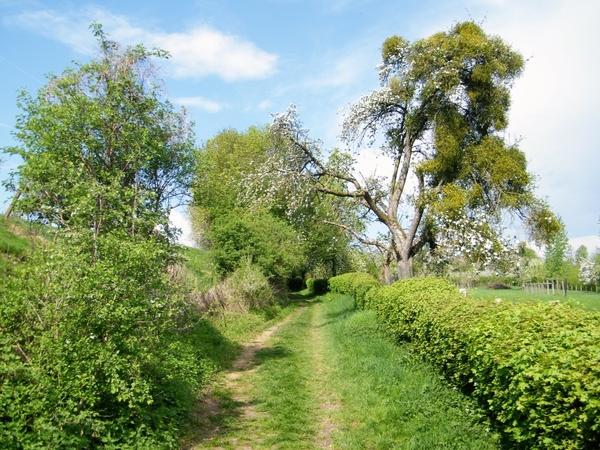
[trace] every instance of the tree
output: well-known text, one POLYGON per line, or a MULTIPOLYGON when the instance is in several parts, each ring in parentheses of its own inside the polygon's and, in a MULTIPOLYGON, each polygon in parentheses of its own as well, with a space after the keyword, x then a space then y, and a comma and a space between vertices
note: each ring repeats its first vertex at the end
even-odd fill
MULTIPOLYGON (((525 155, 514 145, 508 145, 501 133, 507 126, 511 84, 523 70, 523 58, 499 38, 487 36, 479 26, 470 21, 453 26, 449 31, 410 43, 396 35, 384 41, 380 68, 381 89, 365 96, 352 106, 344 121, 342 137, 351 146, 382 144, 381 153, 391 159, 392 175, 388 180, 376 176, 363 177, 354 170, 352 158, 348 155, 333 166, 325 164, 320 142, 311 138, 299 119, 295 107, 275 116, 271 128, 277 147, 271 158, 270 175, 282 185, 302 185, 308 190, 353 200, 390 231, 391 242, 362 238, 367 242, 389 252, 397 263, 399 279, 412 276, 413 257, 428 244, 435 247, 435 238, 429 226, 440 212, 456 218, 478 208, 493 217, 507 211, 516 214, 525 221, 536 240, 542 241, 558 229, 556 220, 545 203, 535 198, 533 191, 533 177, 527 172, 525 155), (331 187, 331 179, 340 182, 336 188, 331 187)), ((362 234, 340 222, 341 227, 356 235, 362 234)))
POLYGON ((580 266, 582 262, 589 259, 589 253, 587 247, 584 245, 580 245, 575 252, 575 263, 579 266, 580 266))
POLYGON ((545 250, 544 262, 546 273, 546 277, 551 278, 566 278, 569 274, 570 265, 568 259, 570 256, 571 251, 564 223, 560 219, 561 229, 548 243, 545 250))
POLYGON ((344 232, 324 225, 325 221, 335 219, 343 208, 342 201, 332 202, 314 195, 310 203, 295 204, 295 197, 273 190, 267 178, 256 181, 257 189, 249 196, 246 187, 251 173, 260 172, 274 145, 267 127, 251 127, 243 133, 233 129, 224 130, 206 142, 198 152, 196 174, 193 190, 192 219, 197 238, 212 245, 222 270, 227 274, 244 262, 249 255, 253 258, 253 262, 259 264, 266 276, 281 276, 302 273, 324 265, 331 267, 330 272, 334 271, 335 264, 345 260, 348 247, 348 239, 344 232), (278 245, 269 244, 272 240, 278 245))
POLYGON ((231 273, 242 266, 249 258, 253 264, 259 267, 265 276, 277 279, 285 279, 301 272, 304 261, 304 256, 300 248, 300 240, 292 227, 280 219, 275 217, 266 211, 251 211, 240 208, 235 208, 215 218, 209 230, 209 235, 213 248, 213 257, 217 266, 223 274, 231 273))
POLYGON ((192 173, 193 153, 193 135, 185 111, 177 112, 162 96, 161 83, 152 62, 153 57, 166 57, 167 53, 158 49, 148 50, 141 45, 123 50, 116 42, 109 40, 100 25, 92 25, 93 31, 99 42, 100 53, 97 59, 64 71, 62 75, 51 77, 48 84, 39 90, 37 97, 31 97, 26 91, 19 94, 19 105, 23 110, 17 121, 15 137, 22 143, 21 147, 4 149, 9 153, 18 154, 25 161, 17 170, 10 185, 18 194, 15 209, 50 225, 67 230, 91 230, 95 237, 116 229, 127 229, 131 235, 149 235, 159 226, 168 231, 168 210, 177 205, 188 191, 192 173))
POLYGON ((11 183, 18 192, 14 209, 53 227, 52 242, 44 241, 25 263, 22 272, 0 285, 0 386, 0 448, 99 448, 175 448, 179 422, 190 410, 197 385, 211 369, 194 336, 198 317, 168 269, 181 260, 180 250, 168 225, 168 210, 181 200, 190 182, 194 141, 185 114, 175 112, 170 104, 163 100, 150 58, 166 56, 161 50, 148 51, 142 46, 121 50, 118 44, 109 40, 99 25, 92 27, 100 45, 99 58, 53 77, 33 98, 24 92, 19 96, 23 113, 18 117, 16 136, 23 146, 7 150, 24 158, 11 183))

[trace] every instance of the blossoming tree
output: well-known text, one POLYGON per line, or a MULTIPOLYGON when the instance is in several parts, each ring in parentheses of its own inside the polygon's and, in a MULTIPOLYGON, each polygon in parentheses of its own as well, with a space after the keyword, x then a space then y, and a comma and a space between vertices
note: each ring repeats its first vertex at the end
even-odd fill
POLYGON ((316 192, 356 202, 373 219, 382 223, 389 231, 389 241, 370 239, 343 221, 334 224, 362 240, 386 251, 397 263, 398 278, 413 276, 413 257, 427 246, 435 247, 436 233, 431 231, 437 215, 456 218, 476 209, 496 217, 507 211, 515 214, 527 224, 534 239, 543 241, 556 230, 557 221, 544 202, 536 198, 533 192, 533 177, 527 170, 525 156, 516 145, 507 143, 502 132, 507 128, 511 84, 521 74, 524 63, 522 56, 497 37, 488 35, 474 22, 458 23, 449 30, 411 43, 396 35, 384 41, 379 69, 381 88, 366 95, 350 107, 343 124, 342 139, 350 151, 358 151, 365 146, 380 145, 380 153, 391 160, 391 177, 363 176, 355 170, 354 160, 349 153, 339 153, 333 165, 324 157, 321 142, 312 138, 302 124, 294 106, 274 117, 271 131, 276 138, 267 173, 282 186, 296 186, 308 192, 316 192))

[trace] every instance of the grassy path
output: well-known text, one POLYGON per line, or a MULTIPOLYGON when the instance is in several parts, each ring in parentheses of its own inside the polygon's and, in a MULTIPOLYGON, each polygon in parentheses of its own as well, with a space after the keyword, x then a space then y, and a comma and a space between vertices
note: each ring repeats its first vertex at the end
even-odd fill
POLYGON ((223 377, 206 397, 205 417, 200 418, 196 437, 185 449, 317 449, 321 448, 360 449, 497 449, 494 438, 474 416, 472 404, 460 394, 446 386, 430 368, 410 356, 408 349, 389 342, 378 329, 372 313, 353 311, 351 300, 346 297, 329 295, 322 300, 300 308, 285 321, 248 345, 232 372, 223 377))

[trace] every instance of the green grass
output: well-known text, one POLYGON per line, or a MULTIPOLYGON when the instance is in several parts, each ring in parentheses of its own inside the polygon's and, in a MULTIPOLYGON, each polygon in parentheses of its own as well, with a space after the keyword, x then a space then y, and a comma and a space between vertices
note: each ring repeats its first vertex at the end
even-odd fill
POLYGON ((0 216, 0 272, 5 273, 11 273, 17 268, 18 263, 22 262, 31 248, 31 241, 35 235, 32 229, 28 226, 26 222, 18 219, 13 219, 7 220, 0 216))
POLYGON ((329 295, 323 305, 323 326, 328 352, 328 359, 333 367, 331 383, 343 407, 339 409, 338 419, 340 423, 339 432, 333 436, 334 447, 344 449, 491 449, 498 448, 497 439, 489 430, 478 414, 474 402, 446 384, 432 367, 411 355, 409 346, 393 344, 378 328, 375 315, 372 311, 354 311, 351 298, 329 295))
POLYGON ((498 449, 497 439, 477 412, 475 405, 471 400, 447 385, 429 365, 412 356, 409 347, 395 345, 380 330, 372 312, 354 310, 352 300, 346 296, 330 295, 318 299, 300 312, 299 316, 280 328, 262 350, 257 353, 256 370, 243 372, 239 383, 247 387, 249 397, 245 401, 235 400, 235 393, 222 386, 213 393, 220 403, 221 415, 215 419, 217 433, 193 448, 252 448, 309 449, 327 447, 342 449, 498 449), (249 418, 241 413, 249 405, 253 411, 249 418))
POLYGON ((184 256, 186 259, 185 266, 187 270, 186 278, 191 287, 201 291, 210 289, 216 280, 214 270, 214 265, 211 252, 206 250, 202 250, 190 247, 186 247, 184 250, 184 256))
POLYGON ((586 309, 600 311, 600 293, 593 292, 567 291, 567 296, 559 294, 549 295, 532 294, 525 292, 520 287, 515 287, 508 289, 495 290, 482 287, 478 287, 469 290, 469 294, 476 298, 493 300, 497 298, 518 302, 539 301, 546 302, 558 300, 562 302, 586 309))
POLYGON ((265 416, 258 419, 262 435, 261 444, 266 448, 301 449, 314 448, 313 440, 318 428, 318 418, 316 412, 319 403, 313 394, 313 379, 314 375, 312 349, 310 345, 310 329, 313 310, 305 309, 296 320, 283 328, 270 343, 266 349, 259 351, 257 355, 260 368, 257 375, 256 410, 265 416))
POLYGON ((297 305, 293 303, 286 306, 282 304, 277 304, 261 311, 252 311, 248 313, 223 311, 218 314, 209 318, 210 322, 228 339, 235 342, 242 342, 249 341, 253 337, 284 318, 296 309, 297 305))

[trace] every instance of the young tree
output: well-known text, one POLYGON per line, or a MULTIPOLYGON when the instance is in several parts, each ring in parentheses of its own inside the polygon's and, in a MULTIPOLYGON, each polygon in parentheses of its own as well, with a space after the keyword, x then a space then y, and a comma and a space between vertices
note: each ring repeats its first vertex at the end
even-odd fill
POLYGON ((170 104, 163 100, 150 58, 166 56, 161 50, 148 51, 142 46, 122 50, 117 43, 110 41, 99 26, 93 26, 101 48, 98 58, 53 78, 33 97, 23 92, 19 98, 23 114, 18 118, 16 136, 23 146, 7 150, 23 157, 23 163, 13 177, 13 186, 19 193, 15 209, 53 227, 53 242, 46 242, 25 262, 21 276, 13 277, 0 286, 0 386, 0 448, 175 448, 178 421, 189 412, 196 387, 210 368, 193 337, 197 317, 168 269, 180 260, 179 248, 168 226, 168 209, 180 201, 189 184, 193 159, 193 137, 184 113, 175 112, 170 104))
POLYGON ((10 185, 19 194, 14 209, 48 224, 67 230, 91 230, 95 237, 116 229, 126 229, 132 235, 150 235, 157 226, 168 227, 168 210, 178 204, 187 192, 191 181, 193 157, 193 135, 185 111, 177 112, 162 96, 161 82, 158 78, 151 58, 168 56, 166 52, 157 49, 149 50, 140 45, 124 49, 108 38, 100 25, 92 25, 93 31, 99 42, 100 54, 92 61, 64 71, 62 75, 51 77, 47 85, 40 89, 36 98, 23 91, 19 97, 19 104, 23 111, 17 121, 15 136, 23 146, 4 150, 22 157, 23 163, 17 170, 10 185))
POLYGON ((545 250, 544 262, 546 273, 546 277, 551 278, 566 278, 569 274, 571 264, 569 260, 571 255, 571 251, 564 223, 560 219, 561 229, 548 243, 545 250))
MULTIPOLYGON (((320 142, 312 139, 302 125, 294 107, 275 116, 271 129, 276 139, 277 151, 272 155, 270 175, 283 185, 297 184, 325 194, 354 200, 369 212, 370 216, 385 225, 391 236, 391 243, 371 240, 373 244, 391 253, 396 261, 399 279, 413 276, 412 259, 428 243, 435 245, 434 237, 429 228, 434 216, 442 212, 457 217, 475 208, 496 216, 506 211, 518 214, 526 222, 537 240, 544 240, 557 229, 556 220, 545 203, 535 198, 533 191, 533 177, 527 172, 525 155, 514 145, 507 144, 501 134, 507 125, 510 100, 509 87, 522 71, 524 59, 499 38, 487 36, 477 24, 467 22, 455 25, 449 31, 410 43, 397 35, 387 39, 383 45, 380 69, 381 89, 363 97, 353 105, 345 118, 342 137, 348 144, 375 143, 378 138, 383 140, 381 153, 391 159, 392 173, 391 178, 363 177, 354 170, 352 158, 347 157, 332 167, 324 162, 320 142), (331 179, 341 183, 332 189, 331 179)), ((337 224, 354 234, 361 234, 344 223, 337 224)))

